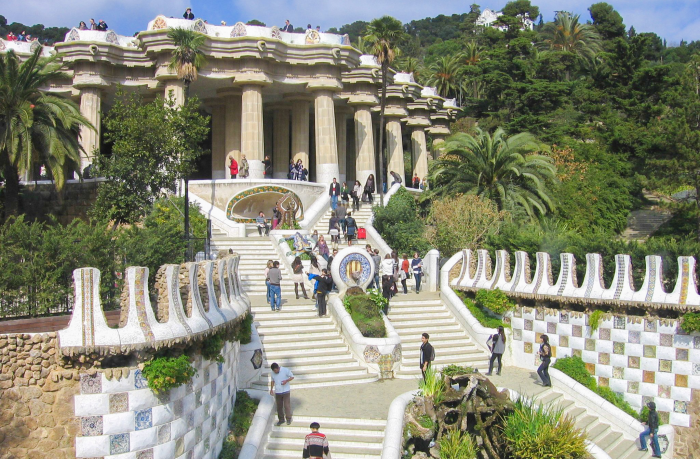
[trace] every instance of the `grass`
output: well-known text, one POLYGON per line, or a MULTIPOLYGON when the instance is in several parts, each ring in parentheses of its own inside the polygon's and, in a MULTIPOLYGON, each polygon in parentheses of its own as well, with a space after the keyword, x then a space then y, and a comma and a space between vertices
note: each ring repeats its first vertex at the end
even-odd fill
POLYGON ((502 325, 505 328, 510 328, 510 324, 506 324, 500 319, 489 316, 483 309, 479 308, 473 300, 467 296, 466 292, 460 291, 456 292, 467 308, 470 312, 481 325, 488 328, 497 328, 502 325))
POLYGON ((476 459, 477 455, 477 449, 473 440, 469 434, 456 429, 450 429, 445 436, 444 434, 438 443, 441 459, 476 459))
POLYGON ((442 374, 448 376, 452 377, 458 375, 470 374, 474 373, 474 369, 471 367, 465 367, 454 364, 450 364, 442 369, 442 374))
POLYGON ((437 370, 430 366, 425 373, 425 378, 419 381, 419 387, 424 397, 432 398, 435 405, 439 404, 442 400, 445 390, 445 384, 441 374, 437 370))
POLYGON ((433 429, 435 426, 435 424, 430 416, 426 415, 421 415, 417 420, 420 425, 424 428, 429 429, 433 429))

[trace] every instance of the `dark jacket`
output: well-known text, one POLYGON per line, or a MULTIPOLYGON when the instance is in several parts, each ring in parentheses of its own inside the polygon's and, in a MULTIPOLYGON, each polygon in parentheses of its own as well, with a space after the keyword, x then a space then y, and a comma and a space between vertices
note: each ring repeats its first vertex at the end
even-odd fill
POLYGON ((659 419, 658 412, 655 410, 651 410, 650 408, 648 416, 647 423, 649 429, 653 432, 659 429, 659 419))
POLYGON ((290 24, 283 26, 282 30, 280 31, 285 32, 292 33, 294 32, 294 28, 292 24, 290 22, 290 24))
POLYGON ((427 343, 422 344, 420 350, 420 355, 419 364, 422 368, 422 362, 432 362, 434 359, 434 350, 432 346, 429 342, 425 342, 427 343))
POLYGON ((374 180, 368 178, 365 184, 364 190, 365 192, 374 193, 375 191, 375 187, 374 180))
POLYGON ((183 17, 184 19, 193 20, 195 17, 193 13, 191 12, 188 14, 186 11, 183 15, 183 17))
POLYGON ((318 292, 322 294, 325 294, 331 291, 333 282, 331 277, 329 276, 323 277, 325 276, 321 276, 317 278, 318 284, 316 290, 318 292))
POLYGON ((332 196, 340 196, 340 193, 341 185, 337 183, 331 183, 329 187, 329 195, 332 196))

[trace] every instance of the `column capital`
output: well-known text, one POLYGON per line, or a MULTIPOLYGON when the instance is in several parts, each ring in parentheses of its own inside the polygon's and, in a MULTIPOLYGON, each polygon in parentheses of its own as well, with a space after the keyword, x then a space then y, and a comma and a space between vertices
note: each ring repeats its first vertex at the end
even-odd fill
POLYGON ((324 90, 327 91, 339 91, 343 89, 343 85, 339 80, 331 78, 319 78, 311 80, 307 84, 307 90, 312 91, 324 90))
POLYGON ((253 85, 262 87, 267 86, 273 83, 273 80, 264 73, 260 72, 248 72, 244 73, 235 73, 232 82, 233 86, 242 86, 253 85))
POLYGON ((355 106, 370 106, 370 107, 378 105, 380 103, 379 99, 376 95, 366 94, 354 94, 349 96, 347 101, 348 105, 355 106))

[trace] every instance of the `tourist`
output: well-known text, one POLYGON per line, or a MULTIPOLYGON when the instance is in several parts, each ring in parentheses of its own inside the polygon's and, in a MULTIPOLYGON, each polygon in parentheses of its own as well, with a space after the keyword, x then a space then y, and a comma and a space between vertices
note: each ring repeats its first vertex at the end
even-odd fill
POLYGON ((264 168, 264 174, 265 178, 271 179, 273 178, 272 163, 269 156, 265 156, 265 158, 263 162, 264 168))
POLYGON ((490 342, 489 348, 492 353, 489 364, 489 369, 486 375, 491 376, 495 359, 498 360, 498 364, 497 375, 500 376, 502 367, 502 356, 505 351, 506 338, 503 326, 499 326, 497 333, 489 337, 487 341, 487 345, 490 342))
POLYGON ((407 279, 410 278, 410 263, 407 258, 407 254, 405 252, 402 256, 403 260, 402 260, 399 274, 399 278, 403 287, 404 295, 407 295, 407 279))
POLYGON ((268 260, 264 273, 266 288, 266 300, 269 304, 270 300, 270 283, 268 277, 269 270, 273 267, 273 260, 268 260))
POLYGON ((183 18, 189 20, 194 20, 195 18, 194 14, 192 12, 191 8, 187 8, 184 14, 183 13, 183 18))
POLYGON ((374 285, 376 289, 381 290, 380 279, 380 274, 381 264, 382 260, 380 254, 379 249, 374 249, 374 252, 371 258, 373 260, 375 267, 374 281, 374 285))
POLYGON ((317 246, 319 255, 321 255, 327 263, 327 261, 330 254, 329 249, 323 235, 321 235, 318 242, 317 246))
POLYGON ((295 285, 295 291, 296 299, 299 299, 299 286, 301 286, 302 291, 304 299, 308 299, 307 293, 305 288, 304 275, 304 268, 301 260, 299 256, 297 256, 292 263, 293 280, 295 285))
POLYGON ((329 221, 329 230, 328 232, 331 237, 332 247, 337 249, 339 241, 340 227, 339 220, 336 214, 336 212, 332 212, 331 217, 329 221))
POLYGON ((317 421, 310 424, 310 428, 312 432, 305 437, 303 453, 303 459, 317 459, 330 458, 330 454, 328 441, 325 435, 319 432, 320 425, 317 421))
POLYGON ((659 416, 654 402, 650 400, 647 404, 649 411, 647 421, 642 424, 646 424, 645 430, 639 435, 640 443, 640 451, 648 451, 647 446, 647 436, 651 436, 651 444, 653 453, 652 457, 657 458, 661 458, 661 453, 658 438, 659 416))
POLYGON ((313 31, 311 24, 307 24, 307 32, 311 31, 312 29, 313 31))
POLYGON ((230 172, 230 178, 235 180, 239 171, 238 164, 234 157, 230 157, 230 162, 229 166, 230 172))
POLYGON ((429 367, 430 368, 432 362, 435 358, 435 354, 434 349, 429 342, 429 333, 422 333, 421 339, 422 343, 420 350, 420 362, 419 362, 424 381, 425 381, 425 374, 429 367))
POLYGON ((256 219, 256 223, 258 231, 260 236, 263 236, 263 231, 265 232, 265 236, 269 235, 269 226, 266 221, 264 213, 260 210, 259 215, 256 219))
POLYGON ((291 180, 296 180, 298 179, 297 168, 296 168, 294 159, 291 159, 290 161, 288 174, 287 178, 291 180))
POLYGON ((315 229, 310 237, 314 244, 314 250, 317 246, 319 241, 319 237, 317 229, 316 231, 315 229))
POLYGON ((16 37, 11 30, 6 36, 6 40, 9 41, 16 41, 16 37))
POLYGON ((282 217, 280 210, 276 207, 273 207, 272 213, 273 217, 273 221, 272 230, 275 230, 280 222, 282 217))
POLYGON ((372 194, 376 191, 374 175, 370 174, 365 184, 364 188, 364 192, 367 198, 366 202, 373 203, 373 198, 372 194))
POLYGON ((346 219, 346 239, 349 247, 352 245, 352 241, 355 237, 357 232, 357 225, 355 220, 352 216, 350 211, 349 213, 348 211, 346 219))
POLYGON ((317 279, 321 274, 321 270, 318 264, 317 256, 311 256, 310 266, 309 270, 308 275, 309 280, 314 282, 312 290, 312 299, 316 300, 316 292, 318 280, 317 279))
POLYGON ((294 31, 293 25, 290 22, 288 18, 285 22, 285 25, 283 26, 281 30, 282 32, 293 33, 294 31))
POLYGON ((282 277, 281 272, 279 268, 279 261, 274 261, 273 266, 268 272, 266 280, 270 281, 269 282, 270 298, 270 303, 272 311, 280 311, 281 305, 281 283, 282 277))
POLYGON ((321 276, 317 278, 316 290, 317 304, 318 313, 319 317, 325 316, 327 312, 326 295, 331 291, 332 287, 332 278, 330 277, 328 269, 323 269, 321 276))
POLYGON ((85 22, 84 21, 80 21, 79 24, 79 30, 88 30, 88 28, 85 22))
POLYGON ((316 28, 316 32, 320 34, 321 33, 321 29, 319 25, 317 25, 316 28))
POLYGON ((342 230, 344 234, 346 231, 346 216, 347 212, 346 205, 343 201, 336 209, 335 213, 338 219, 339 229, 343 229, 342 230))
POLYGON ((392 295, 392 290, 394 282, 394 261, 390 254, 386 254, 384 259, 381 263, 382 281, 382 294, 386 299, 391 299, 392 295))
POLYGON ((292 423, 291 396, 291 392, 289 383, 295 378, 292 372, 287 367, 280 367, 276 362, 271 365, 272 374, 270 374, 271 378, 271 386, 270 395, 274 394, 277 407, 278 421, 276 425, 279 426, 285 422, 285 414, 286 416, 286 424, 289 425, 292 423))
POLYGON ((548 372, 548 368, 550 364, 551 358, 551 348, 548 336, 543 334, 540 338, 541 344, 539 349, 538 354, 542 363, 538 368, 537 372, 541 379, 544 386, 551 387, 551 381, 548 372))
POLYGON ((26 41, 26 31, 21 31, 17 37, 17 41, 26 41))
POLYGON ((248 178, 249 174, 249 164, 247 160, 245 155, 242 155, 240 163, 240 166, 238 176, 241 178, 248 178))
POLYGON ((426 191, 428 188, 428 184, 427 179, 425 176, 421 181, 419 186, 421 190, 426 191))
POLYGON ((362 194, 362 187, 359 181, 356 180, 355 183, 352 194, 353 202, 353 210, 355 211, 359 211, 360 209, 360 201, 362 194))
POLYGON ((393 274, 392 293, 391 291, 392 297, 398 294, 398 287, 397 283, 399 279, 400 266, 400 262, 398 254, 395 250, 392 250, 391 255, 393 263, 393 274))
POLYGON ((98 30, 98 25, 92 17, 90 20, 90 30, 98 30))
POLYGON ((416 294, 420 293, 420 288, 422 276, 422 260, 419 256, 418 252, 415 252, 413 260, 411 260, 411 267, 414 279, 415 279, 415 286, 416 294))
POLYGON ((331 209, 334 210, 338 207, 338 199, 340 195, 341 188, 339 183, 337 183, 337 179, 333 178, 331 183, 329 187, 329 194, 331 197, 331 209))
POLYGON ((300 176, 300 180, 303 181, 308 181, 309 171, 306 167, 303 166, 303 163, 301 166, 300 176))
MULTIPOLYGON (((332 265, 333 261, 337 256, 338 252, 338 248, 334 248, 331 255, 328 260, 327 267, 329 274, 330 275, 332 280, 332 265)), ((337 291, 337 287, 335 283, 333 281, 332 286, 332 290, 337 291)))
POLYGON ((341 201, 346 207, 349 203, 350 195, 350 191, 348 187, 346 182, 343 182, 341 188, 341 201))
POLYGON ((105 22, 104 20, 100 19, 98 24, 97 25, 97 30, 102 31, 106 31, 108 30, 108 26, 105 22))
POLYGON ((392 171, 390 173, 391 177, 392 175, 393 180, 391 184, 392 186, 397 183, 400 184, 402 183, 402 179, 401 178, 396 172, 392 171))
POLYGON ((420 179, 417 174, 418 173, 414 173, 413 182, 412 180, 413 186, 413 188, 418 189, 420 185, 420 179))

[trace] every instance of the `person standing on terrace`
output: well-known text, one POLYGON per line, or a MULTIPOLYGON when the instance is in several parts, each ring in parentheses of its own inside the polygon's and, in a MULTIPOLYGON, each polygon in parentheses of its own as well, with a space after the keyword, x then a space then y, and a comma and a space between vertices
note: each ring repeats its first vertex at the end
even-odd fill
POLYGON ((192 12, 191 8, 187 8, 184 14, 183 13, 183 18, 189 20, 194 20, 195 17, 193 13, 192 12))
POLYGON ((283 26, 281 30, 282 32, 293 33, 294 29, 293 25, 290 22, 288 18, 285 22, 285 25, 283 26))

